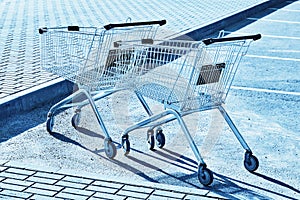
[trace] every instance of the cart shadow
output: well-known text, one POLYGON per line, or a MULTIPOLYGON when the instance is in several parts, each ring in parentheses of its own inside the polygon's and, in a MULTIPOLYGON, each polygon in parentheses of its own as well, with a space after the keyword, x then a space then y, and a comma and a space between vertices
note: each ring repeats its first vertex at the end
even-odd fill
MULTIPOLYGON (((252 194, 255 197, 261 199, 266 199, 266 198, 248 189, 243 188, 237 185, 237 183, 239 183, 246 186, 258 189, 261 191, 264 191, 271 194, 277 195, 279 197, 288 199, 297 200, 296 199, 287 195, 283 194, 261 187, 257 185, 250 184, 246 182, 242 181, 223 175, 216 173, 214 173, 215 179, 219 183, 212 186, 212 191, 219 194, 224 195, 224 193, 234 193, 239 191, 239 189, 243 189, 241 190, 244 194, 246 189, 246 195, 252 194), (233 189, 236 189, 236 191, 229 191, 233 189)), ((296 189, 282 182, 266 176, 256 173, 252 173, 254 174, 265 179, 282 186, 297 192, 299 193, 299 190, 296 189)))
MULTIPOLYGON (((110 162, 126 170, 139 176, 148 181, 156 183, 162 183, 176 185, 186 185, 184 186, 200 189, 206 189, 213 193, 210 195, 216 194, 224 198, 233 199, 238 199, 235 194, 242 193, 250 197, 262 199, 269 199, 248 188, 250 187, 253 188, 288 199, 295 199, 295 198, 255 185, 245 182, 220 174, 214 172, 214 181, 212 185, 208 187, 202 186, 197 179, 197 169, 198 163, 193 159, 185 156, 166 148, 152 151, 148 153, 132 148, 130 150, 138 155, 136 156, 124 156, 125 159, 120 160, 118 159, 109 159, 104 154, 104 149, 94 150, 88 148, 76 141, 60 133, 55 132, 51 135, 58 140, 76 145, 87 151, 88 151, 96 155, 100 158, 110 162), (190 174, 185 174, 181 172, 174 173, 170 173, 158 166, 152 163, 155 160, 165 163, 165 166, 174 166, 190 172, 190 174), (152 176, 148 173, 144 172, 139 169, 141 167, 146 168, 158 173, 152 176), (128 161, 136 164, 132 165, 128 161), (139 159, 142 155, 143 159, 139 159), (243 185, 248 187, 243 187, 243 185)), ((259 173, 253 173, 254 175, 291 190, 300 194, 299 190, 283 182, 259 173)), ((89 136, 96 137, 104 139, 104 137, 94 132, 84 128, 77 128, 77 130, 89 136)), ((122 149, 121 144, 114 142, 118 150, 122 149)))

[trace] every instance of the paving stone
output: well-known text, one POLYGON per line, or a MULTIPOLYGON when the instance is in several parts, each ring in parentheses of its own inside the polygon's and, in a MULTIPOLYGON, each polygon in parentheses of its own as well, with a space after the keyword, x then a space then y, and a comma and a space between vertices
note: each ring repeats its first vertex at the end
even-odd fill
POLYGON ((25 169, 11 168, 10 168, 5 171, 18 174, 25 175, 32 175, 36 172, 34 171, 33 171, 25 169))
POLYGON ((117 195, 129 197, 133 197, 142 199, 146 199, 149 195, 150 194, 145 193, 131 192, 133 191, 120 190, 117 194, 117 195))
POLYGON ((80 177, 74 177, 69 176, 65 177, 61 180, 68 181, 78 183, 89 184, 93 182, 93 180, 80 177))
POLYGON ((154 190, 153 188, 149 188, 137 186, 135 186, 127 185, 123 187, 122 190, 124 190, 136 192, 147 193, 149 194, 153 192, 154 190))
POLYGON ((210 200, 213 198, 209 197, 195 195, 188 195, 183 199, 186 200, 210 200))
POLYGON ((84 196, 91 196, 94 192, 95 191, 90 191, 77 189, 71 188, 64 188, 66 189, 62 190, 63 193, 67 193, 76 194, 84 196))
POLYGON ((85 184, 77 183, 66 181, 58 181, 58 182, 54 184, 56 185, 66 187, 76 188, 78 189, 82 189, 86 187, 87 185, 85 184))
POLYGON ((119 196, 111 194, 104 193, 98 192, 97 192, 92 196, 95 197, 102 199, 106 199, 117 200, 123 200, 127 197, 121 196, 119 196))
POLYGON ((23 191, 26 192, 31 193, 38 194, 51 197, 52 196, 53 196, 58 192, 54 191, 50 191, 45 189, 33 188, 31 187, 23 191))
POLYGON ((169 197, 178 198, 180 199, 184 197, 186 195, 183 193, 179 193, 171 191, 160 190, 156 190, 153 192, 153 196, 158 196, 169 197))
POLYGON ((65 175, 60 175, 52 173, 42 172, 38 172, 33 176, 38 177, 47 178, 59 180, 63 178, 64 176, 65 175))
POLYGON ((55 197, 59 197, 64 199, 68 199, 81 200, 85 200, 89 197, 85 196, 79 195, 67 193, 62 192, 56 195, 55 196, 55 197))
POLYGON ((7 169, 7 167, 1 166, 0 167, 0 172, 1 172, 7 169))
POLYGON ((30 181, 24 180, 20 180, 8 178, 4 180, 3 183, 16 184, 14 185, 26 186, 26 187, 30 186, 34 184, 35 183, 30 181))
POLYGON ((119 189, 106 187, 96 186, 93 185, 89 186, 85 189, 88 190, 107 193, 112 193, 112 194, 117 192, 119 189))
POLYGON ((53 184, 58 181, 54 179, 44 178, 32 176, 27 179, 26 180, 34 182, 43 183, 49 184, 53 184))
POLYGON ((22 180, 26 179, 28 176, 27 175, 23 175, 12 173, 5 172, 1 172, 0 175, 0 177, 12 178, 22 180))
POLYGON ((59 191, 63 189, 63 187, 52 185, 40 183, 36 183, 34 184, 30 187, 35 188, 36 188, 48 190, 55 191, 59 191))
POLYGON ((111 182, 101 181, 96 181, 91 184, 93 185, 107 187, 115 188, 119 188, 123 187, 124 184, 111 182))
POLYGON ((15 200, 15 197, 22 198, 28 198, 33 195, 31 193, 21 192, 9 190, 4 189, 4 190, 0 192, 0 198, 1 200, 1 196, 6 196, 13 197, 15 200))
POLYGON ((65 198, 53 197, 52 197, 41 195, 36 194, 34 195, 31 197, 30 196, 30 200, 62 200, 65 198))
POLYGON ((23 191, 23 190, 27 188, 24 186, 20 186, 12 184, 8 184, 6 183, 0 182, 0 188, 5 189, 17 191, 23 191))

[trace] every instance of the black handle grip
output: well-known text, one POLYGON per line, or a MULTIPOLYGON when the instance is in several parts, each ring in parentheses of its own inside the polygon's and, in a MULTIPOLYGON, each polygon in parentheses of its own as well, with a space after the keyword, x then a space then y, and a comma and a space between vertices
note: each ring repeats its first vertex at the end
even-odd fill
POLYGON ((203 43, 207 45, 209 45, 213 43, 221 42, 232 41, 240 40, 253 39, 254 41, 259 39, 261 38, 261 34, 256 34, 256 35, 240 36, 235 37, 219 38, 210 38, 202 40, 203 43))
POLYGON ((157 24, 161 26, 166 24, 166 20, 162 20, 158 21, 153 21, 139 22, 127 23, 113 24, 109 24, 104 26, 105 29, 108 30, 113 29, 111 28, 123 27, 136 26, 151 25, 157 24))
POLYGON ((39 34, 44 34, 42 33, 47 32, 47 27, 42 27, 44 28, 39 28, 39 34))

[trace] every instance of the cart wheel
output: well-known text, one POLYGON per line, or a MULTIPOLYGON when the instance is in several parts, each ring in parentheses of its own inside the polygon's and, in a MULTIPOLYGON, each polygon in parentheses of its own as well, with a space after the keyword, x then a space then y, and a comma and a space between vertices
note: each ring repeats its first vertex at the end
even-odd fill
POLYGON ((75 113, 72 118, 71 121, 72 126, 76 129, 78 128, 80 121, 80 116, 81 118, 80 113, 75 113))
POLYGON ((159 127, 158 129, 157 127, 156 134, 157 147, 162 148, 163 148, 163 147, 165 144, 165 135, 163 134, 163 130, 159 127))
POLYGON ((154 133, 153 129, 149 129, 147 132, 147 140, 149 149, 152 150, 154 149, 155 141, 154 137, 154 133))
POLYGON ((213 181, 213 175, 212 171, 207 168, 205 167, 207 166, 201 165, 198 168, 198 178, 201 184, 205 186, 209 186, 213 181))
POLYGON ((122 137, 122 142, 121 140, 122 147, 124 151, 124 155, 127 156, 129 154, 130 150, 130 143, 128 137, 128 135, 122 137))
POLYGON ((53 117, 48 117, 46 123, 46 128, 48 133, 52 135, 53 134, 53 130, 52 132, 54 124, 54 120, 53 117))
POLYGON ((245 155, 244 165, 246 169, 250 172, 253 172, 258 169, 259 165, 259 162, 257 158, 253 155, 251 154, 253 153, 246 152, 245 155))
POLYGON ((117 152, 115 144, 113 143, 111 139, 105 139, 104 142, 104 147, 105 153, 108 158, 112 159, 116 156, 117 152))

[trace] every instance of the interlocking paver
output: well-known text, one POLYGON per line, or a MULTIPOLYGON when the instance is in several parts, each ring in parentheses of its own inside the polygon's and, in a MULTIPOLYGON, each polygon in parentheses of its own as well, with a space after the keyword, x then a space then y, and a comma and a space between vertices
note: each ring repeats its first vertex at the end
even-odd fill
POLYGON ((86 196, 90 196, 95 193, 93 192, 95 191, 90 191, 77 189, 71 188, 64 188, 66 189, 62 190, 63 193, 77 194, 79 195, 86 196))
POLYGON ((99 192, 110 193, 112 194, 117 192, 119 190, 115 188, 104 187, 91 185, 87 187, 86 190, 96 191, 99 192))
POLYGON ((173 198, 177 198, 181 199, 186 195, 183 193, 179 193, 172 191, 159 190, 155 190, 153 194, 153 196, 159 196, 173 198))
POLYGON ((24 192, 25 192, 31 193, 38 194, 46 196, 50 196, 50 197, 55 195, 57 192, 55 191, 50 191, 45 189, 35 188, 29 187, 31 188, 26 189, 24 192))
POLYGON ((5 189, 17 191, 23 191, 23 190, 27 188, 24 186, 20 186, 12 184, 8 184, 6 183, 0 182, 0 188, 5 189))
POLYGON ((32 177, 27 178, 29 179, 25 179, 29 181, 36 182, 49 184, 53 184, 58 181, 54 179, 44 178, 32 176, 32 177))
POLYGON ((36 183, 34 184, 30 187, 35 188, 36 188, 48 190, 55 191, 59 191, 63 189, 63 187, 59 186, 52 185, 40 183, 36 183))
POLYGON ((135 186, 127 185, 123 187, 122 190, 124 190, 136 192, 146 193, 149 194, 153 192, 154 190, 153 188, 149 188, 137 186, 135 186))
POLYGON ((28 198, 33 195, 31 193, 21 192, 9 190, 4 189, 6 190, 1 191, 0 194, 0 199, 2 198, 1 196, 6 196, 12 198, 10 199, 15 199, 16 197, 21 198, 28 198))
POLYGON ((35 177, 48 178, 58 180, 62 179, 64 176, 65 175, 60 175, 52 173, 38 172, 34 175, 35 177))
POLYGON ((85 200, 89 197, 85 196, 79 195, 67 193, 62 192, 58 194, 54 197, 59 197, 64 199, 68 199, 81 200, 85 200))
POLYGON ((96 181, 92 183, 92 185, 99 186, 107 187, 116 188, 120 188, 124 186, 124 184, 111 182, 103 181, 96 181))
POLYGON ((61 180, 68 181, 76 183, 90 184, 94 181, 93 180, 84 178, 82 177, 76 177, 68 176, 64 178, 61 180))
POLYGON ((13 184, 22 186, 26 186, 26 187, 30 186, 34 184, 34 182, 24 180, 20 180, 8 178, 7 178, 2 182, 4 183, 13 184))
POLYGON ((30 196, 30 200, 63 200, 64 198, 55 197, 51 197, 42 195, 38 195, 37 194, 33 195, 31 198, 30 196))
POLYGON ((14 173, 24 175, 32 175, 36 172, 34 171, 33 171, 25 169, 11 168, 10 168, 5 171, 7 172, 14 173))
POLYGON ((117 200, 124 200, 126 197, 114 195, 115 194, 110 194, 98 192, 97 192, 92 196, 95 197, 102 199, 106 199, 117 200))
POLYGON ((116 194, 122 196, 133 197, 142 199, 146 199, 150 194, 144 193, 135 192, 123 190, 121 190, 116 194))
POLYGON ((15 174, 16 173, 1 172, 0 175, 0 177, 12 178, 22 180, 26 179, 28 176, 27 175, 15 174))
POLYGON ((56 185, 66 187, 81 189, 85 188, 87 185, 85 184, 77 183, 66 181, 60 181, 54 184, 56 185))

